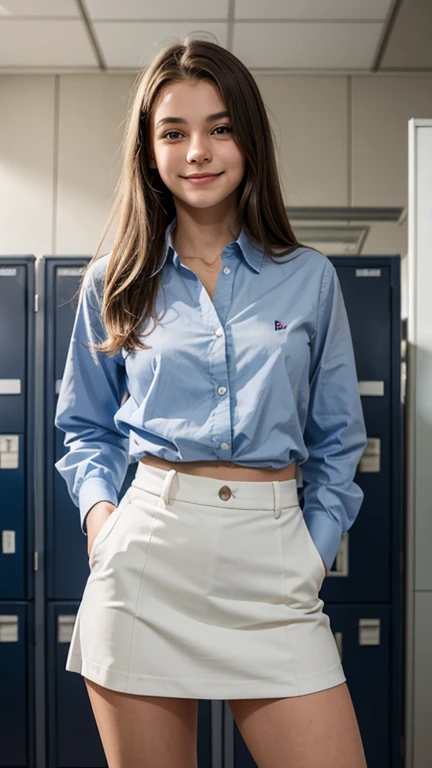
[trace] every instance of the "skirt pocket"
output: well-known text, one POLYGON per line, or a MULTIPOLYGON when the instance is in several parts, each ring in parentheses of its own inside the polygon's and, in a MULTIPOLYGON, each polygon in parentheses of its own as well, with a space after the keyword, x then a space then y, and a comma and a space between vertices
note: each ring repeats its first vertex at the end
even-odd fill
POLYGON ((95 538, 89 556, 89 565, 90 569, 93 567, 96 555, 102 545, 111 533, 123 510, 128 503, 131 489, 129 488, 116 508, 111 513, 102 525, 95 538))
POLYGON ((306 524, 301 507, 299 507, 304 528, 307 536, 310 542, 312 550, 319 565, 323 579, 326 575, 326 568, 324 562, 314 541, 306 524))
POLYGON ((281 515, 276 521, 280 526, 286 600, 293 607, 300 608, 315 605, 325 576, 325 567, 318 550, 311 536, 304 519, 303 512, 300 505, 282 508, 281 515))

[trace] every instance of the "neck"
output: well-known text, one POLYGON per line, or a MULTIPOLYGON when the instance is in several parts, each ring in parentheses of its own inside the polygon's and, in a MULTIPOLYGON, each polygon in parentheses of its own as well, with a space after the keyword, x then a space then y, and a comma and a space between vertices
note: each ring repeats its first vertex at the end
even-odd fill
POLYGON ((172 245, 179 255, 183 255, 187 258, 198 258, 211 262, 222 252, 226 245, 238 239, 239 233, 236 229, 235 216, 219 221, 198 222, 190 217, 177 216, 176 225, 172 233, 172 245))

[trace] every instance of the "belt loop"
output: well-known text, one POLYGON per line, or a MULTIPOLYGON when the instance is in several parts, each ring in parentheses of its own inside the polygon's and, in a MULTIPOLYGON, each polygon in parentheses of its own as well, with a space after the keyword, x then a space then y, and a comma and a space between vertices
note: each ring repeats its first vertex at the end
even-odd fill
POLYGON ((279 481, 272 481, 274 496, 274 516, 276 519, 280 517, 281 513, 280 490, 280 486, 279 481))
POLYGON ((167 471, 167 473, 163 485, 161 493, 161 497, 166 505, 169 504, 169 493, 172 481, 177 472, 174 468, 167 471))

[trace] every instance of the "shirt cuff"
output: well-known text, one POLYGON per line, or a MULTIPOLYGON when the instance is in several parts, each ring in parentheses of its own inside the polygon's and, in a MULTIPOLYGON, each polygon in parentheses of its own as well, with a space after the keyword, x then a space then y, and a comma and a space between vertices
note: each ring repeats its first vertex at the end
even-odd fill
POLYGON ((316 547, 324 562, 329 571, 333 564, 338 550, 342 535, 339 524, 323 512, 319 510, 308 514, 305 507, 304 514, 305 522, 316 547))
POLYGON ((100 477, 91 477, 84 481, 79 490, 79 504, 81 523, 81 528, 84 534, 87 535, 87 531, 85 519, 91 508, 99 501, 107 501, 117 506, 118 502, 118 495, 113 486, 100 477))

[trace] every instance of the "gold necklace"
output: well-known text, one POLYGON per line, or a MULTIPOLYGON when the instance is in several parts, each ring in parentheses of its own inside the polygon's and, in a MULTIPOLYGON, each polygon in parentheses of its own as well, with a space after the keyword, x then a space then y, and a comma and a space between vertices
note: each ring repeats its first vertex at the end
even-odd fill
POLYGON ((221 256, 220 258, 220 254, 213 262, 207 262, 201 257, 185 257, 186 259, 195 260, 199 260, 203 262, 207 268, 212 268, 215 263, 220 262, 221 256))

